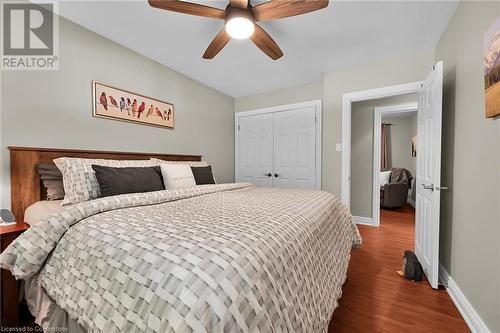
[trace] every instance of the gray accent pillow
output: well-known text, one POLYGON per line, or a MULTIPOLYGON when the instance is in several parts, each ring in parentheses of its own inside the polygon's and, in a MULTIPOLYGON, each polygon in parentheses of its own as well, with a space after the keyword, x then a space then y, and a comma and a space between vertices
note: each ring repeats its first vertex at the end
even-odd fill
POLYGON ((215 184, 211 166, 208 166, 204 167, 191 167, 196 184, 196 185, 215 184))
POLYGON ((64 198, 65 194, 63 184, 63 180, 61 171, 54 165, 50 164, 37 164, 37 171, 39 175, 43 185, 46 190, 47 196, 47 200, 60 200, 64 198))
POLYGON ((99 184, 101 197, 117 195, 121 194, 150 192, 155 191, 164 190, 163 180, 160 167, 124 167, 120 168, 95 165, 91 165, 99 184))

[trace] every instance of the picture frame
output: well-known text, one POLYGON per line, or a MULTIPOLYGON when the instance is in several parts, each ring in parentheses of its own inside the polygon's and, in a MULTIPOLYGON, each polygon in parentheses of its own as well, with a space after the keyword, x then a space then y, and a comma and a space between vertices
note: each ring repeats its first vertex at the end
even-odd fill
POLYGON ((486 118, 492 118, 500 115, 500 15, 484 33, 484 78, 485 100, 485 114, 486 118))
POLYGON ((92 94, 93 116, 95 117, 122 121, 157 127, 175 129, 175 109, 174 104, 119 88, 93 80, 92 83, 92 94))

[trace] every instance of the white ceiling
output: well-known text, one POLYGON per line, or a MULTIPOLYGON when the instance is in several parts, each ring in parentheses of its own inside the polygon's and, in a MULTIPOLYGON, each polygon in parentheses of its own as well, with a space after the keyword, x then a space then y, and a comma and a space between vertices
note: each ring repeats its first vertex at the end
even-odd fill
MULTIPOLYGON (((331 1, 329 7, 321 11, 260 24, 280 46, 284 53, 283 57, 276 61, 271 60, 248 40, 232 40, 214 60, 205 60, 201 57, 211 40, 223 27, 223 21, 154 9, 145 1, 68 1, 60 3, 59 10, 61 15, 122 45, 233 97, 239 97, 316 81, 328 70, 418 49, 434 47, 457 5, 457 1, 389 1, 385 2, 331 1)), ((228 2, 218 1, 207 3, 223 9, 228 2)))

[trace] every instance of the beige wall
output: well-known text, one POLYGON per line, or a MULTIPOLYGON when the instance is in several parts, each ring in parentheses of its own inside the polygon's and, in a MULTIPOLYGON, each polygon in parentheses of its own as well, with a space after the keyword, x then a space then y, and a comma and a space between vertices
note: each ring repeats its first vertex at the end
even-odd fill
POLYGON ((9 161, 6 146, 10 145, 151 152, 202 154, 214 167, 215 177, 221 182, 234 181, 234 128, 233 123, 234 99, 161 65, 62 18, 60 22, 60 66, 58 71, 7 71, 1 73, 1 173, 0 178, 2 190, 1 207, 8 207, 10 203, 9 184, 9 161), (96 80, 170 102, 175 104, 176 128, 171 130, 92 117, 91 80, 96 80))
MULTIPOLYGON (((382 122, 392 124, 389 131, 389 143, 388 141, 390 166, 395 167, 401 167, 409 170, 414 177, 416 177, 416 157, 411 157, 411 143, 412 137, 416 136, 417 132, 416 122, 417 116, 417 112, 413 112, 403 117, 399 116, 394 117, 390 116, 382 118, 382 122)), ((412 182, 412 187, 409 193, 409 198, 415 200, 415 192, 414 179, 412 182)))
POLYGON ((264 93, 245 97, 235 98, 235 112, 259 109, 268 107, 314 100, 322 99, 323 88, 322 81, 312 83, 264 93))
POLYGON ((434 61, 434 51, 430 49, 391 57, 381 60, 370 60, 352 67, 337 69, 325 73, 322 82, 245 97, 235 98, 235 112, 278 105, 287 104, 321 98, 323 107, 322 130, 322 188, 340 196, 341 192, 341 152, 336 152, 335 145, 341 142, 341 128, 342 94, 350 92, 411 82, 422 80, 430 69, 434 61))
POLYGON ((341 195, 341 153, 335 151, 335 144, 341 141, 341 129, 342 95, 345 93, 423 80, 434 62, 434 54, 432 49, 405 54, 363 64, 359 64, 355 67, 339 69, 326 73, 324 77, 323 112, 323 150, 322 181, 323 189, 341 195))
POLYGON ((475 309, 488 326, 491 332, 500 332, 500 154, 500 118, 486 120, 484 108, 483 55, 483 33, 500 14, 500 2, 461 2, 436 48, 436 59, 444 61, 445 70, 443 112, 442 184, 449 186, 450 190, 442 192, 440 252, 441 262, 475 309))
POLYGON ((373 155, 374 109, 377 107, 398 105, 411 103, 417 101, 416 93, 404 95, 353 103, 351 113, 351 190, 350 197, 351 211, 354 216, 367 217, 372 218, 373 184, 373 155))

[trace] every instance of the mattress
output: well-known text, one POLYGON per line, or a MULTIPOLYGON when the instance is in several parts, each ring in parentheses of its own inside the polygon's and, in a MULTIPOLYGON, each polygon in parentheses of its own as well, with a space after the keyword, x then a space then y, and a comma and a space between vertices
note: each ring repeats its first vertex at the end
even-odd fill
POLYGON ((66 207, 61 206, 62 200, 54 200, 52 201, 39 201, 31 205, 25 210, 24 217, 24 222, 32 226, 43 220, 48 218, 51 214, 58 213, 62 212, 66 207))
POLYGON ((259 188, 243 183, 232 184, 206 185, 146 193, 129 194, 97 199, 75 205, 38 223, 15 240, 0 256, 0 266, 10 270, 17 279, 35 278, 46 296, 73 322, 90 332, 187 332, 325 332, 332 314, 338 303, 345 280, 351 249, 361 244, 361 238, 350 213, 338 198, 328 192, 284 189, 259 188))

